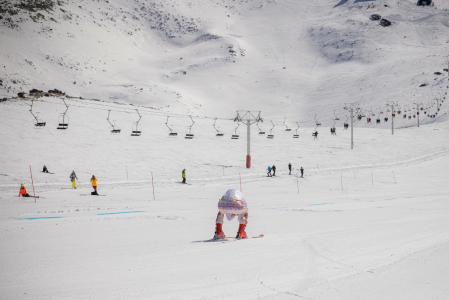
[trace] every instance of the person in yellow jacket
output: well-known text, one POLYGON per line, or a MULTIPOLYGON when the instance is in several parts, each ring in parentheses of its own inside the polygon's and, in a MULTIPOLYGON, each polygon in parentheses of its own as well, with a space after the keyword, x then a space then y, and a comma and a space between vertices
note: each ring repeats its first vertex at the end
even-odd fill
POLYGON ((97 190, 97 179, 93 174, 91 179, 92 187, 94 188, 94 192, 90 193, 93 195, 98 195, 97 190))

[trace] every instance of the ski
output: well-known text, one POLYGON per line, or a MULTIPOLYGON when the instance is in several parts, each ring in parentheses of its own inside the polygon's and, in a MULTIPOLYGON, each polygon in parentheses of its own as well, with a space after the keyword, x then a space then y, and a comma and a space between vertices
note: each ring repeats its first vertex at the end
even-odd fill
POLYGON ((213 242, 219 242, 223 243, 230 242, 234 242, 240 240, 246 240, 260 238, 264 237, 263 233, 262 235, 261 233, 260 235, 252 237, 249 237, 241 239, 232 237, 218 238, 214 238, 207 240, 192 241, 191 243, 196 243, 213 242))
POLYGON ((45 172, 41 171, 39 172, 50 174, 54 174, 56 173, 49 172, 45 172))

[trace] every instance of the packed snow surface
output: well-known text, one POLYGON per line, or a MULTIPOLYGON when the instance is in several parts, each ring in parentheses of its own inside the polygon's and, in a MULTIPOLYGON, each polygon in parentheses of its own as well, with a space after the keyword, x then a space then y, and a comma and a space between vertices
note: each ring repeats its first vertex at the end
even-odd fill
POLYGON ((415 1, 330 1, 249 0, 245 1, 47 1, 40 2, 9 1, 0 3, 1 97, 8 98, 0 103, 0 299, 423 299, 449 299, 449 181, 449 117, 446 99, 448 89, 449 1, 434 1, 435 6, 417 7, 415 1), (228 240, 213 241, 218 200, 229 189, 240 189, 247 199, 249 210, 248 236, 263 238, 234 240, 239 222, 225 220, 223 228, 228 240), (264 120, 250 126, 252 168, 246 169, 247 125, 234 121, 237 109, 242 116, 249 109, 264 120), (351 128, 343 130, 343 123, 352 123, 345 107, 357 109, 354 120, 353 146, 351 150, 351 128), (385 28, 368 18, 376 12, 393 23, 385 28), (32 88, 44 91, 38 97, 16 98, 18 92, 28 93, 32 88), (91 195, 91 175, 97 176, 99 197, 91 195), (21 182, 35 198, 18 198, 21 182), (69 177, 73 169, 78 174, 77 189, 72 189, 69 177), (267 166, 277 165, 276 177, 267 177, 267 166), (187 185, 181 184, 181 170, 187 173, 187 185), (55 88, 67 94, 47 93, 55 88), (336 135, 330 135, 330 127, 336 126, 336 135), (44 164, 52 174, 41 173, 44 164), (141 136, 131 136, 132 131, 141 131, 141 136), (120 129, 120 134, 111 134, 111 129, 120 129), (306 169, 301 179, 299 167, 306 169), (67 122, 65 130, 56 128, 67 122), (46 126, 34 126, 38 120, 46 126))

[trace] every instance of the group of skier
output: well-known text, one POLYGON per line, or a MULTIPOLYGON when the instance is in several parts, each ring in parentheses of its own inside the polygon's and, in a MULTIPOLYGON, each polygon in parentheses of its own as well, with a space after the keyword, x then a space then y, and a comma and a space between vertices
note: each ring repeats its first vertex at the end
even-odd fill
MULTIPOLYGON (((91 182, 94 190, 95 191, 91 192, 91 195, 98 195, 97 190, 97 179, 94 174, 93 176, 92 174, 91 182)), ((76 189, 76 180, 78 180, 77 176, 74 170, 73 170, 69 177, 71 181, 73 190, 74 189, 76 189)), ((22 183, 20 188, 19 197, 21 196, 24 197, 31 197, 27 192, 25 186, 24 188, 24 184, 22 183)), ((47 166, 46 168, 45 164, 43 167, 43 171, 41 172, 48 173, 49 173, 47 166)), ((50 173, 50 174, 54 174, 52 173, 50 173)))
MULTIPOLYGON (((277 176, 275 175, 276 169, 275 165, 274 164, 271 168, 269 165, 267 169, 268 171, 267 175, 268 177, 277 176), (273 174, 270 173, 273 171, 273 174)), ((291 175, 292 167, 291 163, 289 163, 288 166, 289 171, 289 175, 291 175)), ((301 166, 300 170, 301 174, 301 178, 303 178, 304 170, 301 166)))

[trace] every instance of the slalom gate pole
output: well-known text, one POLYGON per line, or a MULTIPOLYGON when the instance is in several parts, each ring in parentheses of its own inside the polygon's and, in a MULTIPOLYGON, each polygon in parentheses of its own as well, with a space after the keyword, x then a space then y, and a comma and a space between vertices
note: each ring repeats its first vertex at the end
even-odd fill
POLYGON ((343 189, 343 185, 342 176, 342 172, 341 175, 341 181, 342 191, 343 189))
POLYGON ((299 193, 299 186, 298 173, 296 173, 297 181, 298 195, 299 193))
POLYGON ((36 199, 34 185, 33 177, 32 176, 31 165, 28 167, 30 167, 30 171, 32 182, 33 189, 33 193, 35 201, 36 204, 36 199))
POLYGON ((241 175, 239 172, 240 182, 240 190, 242 193, 241 179, 241 175))
POLYGON ((155 202, 155 196, 154 185, 153 172, 151 172, 152 178, 153 193, 153 196, 155 202))
POLYGON ((395 185, 397 183, 395 177, 394 171, 392 171, 395 181, 395 185))

